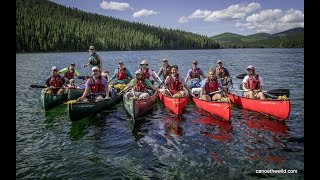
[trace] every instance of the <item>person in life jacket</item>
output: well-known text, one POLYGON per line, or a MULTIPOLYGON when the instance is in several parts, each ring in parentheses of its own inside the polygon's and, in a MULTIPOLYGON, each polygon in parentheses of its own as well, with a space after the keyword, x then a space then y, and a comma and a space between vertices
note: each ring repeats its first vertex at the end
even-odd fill
POLYGON ((201 82, 200 99, 208 101, 214 101, 222 99, 220 98, 222 97, 220 92, 216 92, 222 89, 222 85, 220 81, 217 78, 216 74, 215 74, 213 69, 210 69, 208 73, 208 77, 206 78, 201 82))
POLYGON ((110 99, 109 92, 108 84, 106 79, 102 76, 101 75, 100 70, 97 66, 93 66, 95 67, 92 67, 92 76, 86 81, 85 86, 85 90, 81 97, 78 98, 77 101, 81 101, 85 100, 89 95, 91 98, 94 97, 98 100, 106 99, 110 99), (105 98, 102 97, 105 96, 105 98))
POLYGON ((147 60, 143 60, 140 64, 140 69, 142 73, 143 77, 149 80, 150 80, 150 76, 152 76, 155 81, 160 85, 162 85, 161 81, 157 78, 155 74, 148 68, 148 64, 147 60))
POLYGON ((249 65, 247 68, 247 74, 242 81, 242 87, 244 91, 245 89, 244 96, 244 97, 251 98, 265 99, 265 97, 262 91, 263 81, 262 77, 259 75, 255 73, 255 69, 253 65, 249 65))
POLYGON ((227 92, 229 88, 229 87, 233 88, 232 78, 231 80, 230 75, 230 74, 228 70, 226 69, 228 68, 223 67, 223 63, 222 60, 217 60, 217 68, 214 69, 214 73, 215 73, 218 79, 221 83, 223 87, 222 90, 225 92, 227 92))
POLYGON ((197 62, 198 61, 194 60, 192 62, 192 68, 188 70, 187 77, 185 79, 185 83, 189 82, 187 83, 189 84, 187 84, 190 89, 196 87, 200 87, 201 75, 204 78, 206 78, 203 71, 201 69, 197 67, 197 62), (187 81, 191 80, 190 81, 190 82, 187 81))
POLYGON ((95 47, 94 46, 90 46, 89 50, 90 56, 88 60, 88 63, 83 65, 83 67, 85 67, 89 65, 93 66, 91 67, 97 66, 101 71, 102 67, 102 60, 99 54, 95 51, 95 47))
POLYGON ((147 87, 149 87, 155 91, 158 91, 158 88, 157 88, 151 84, 151 82, 147 79, 143 77, 141 70, 137 70, 135 73, 135 78, 133 78, 130 82, 123 90, 124 93, 127 89, 132 88, 132 90, 131 92, 127 92, 125 95, 126 98, 129 98, 134 96, 139 98, 140 99, 147 99, 151 96, 146 92, 147 87))
POLYGON ((117 79, 115 80, 114 80, 114 84, 127 84, 132 78, 133 80, 133 77, 130 71, 125 67, 124 68, 124 64, 121 60, 118 64, 118 68, 116 69, 115 70, 113 75, 109 81, 109 82, 114 79, 117 79))
POLYGON ((171 67, 168 62, 168 59, 164 58, 162 61, 163 63, 162 68, 161 66, 157 74, 160 79, 161 75, 163 75, 163 82, 166 78, 166 77, 170 75, 171 71, 171 67))
POLYGON ((162 88, 161 93, 167 96, 171 97, 176 94, 179 93, 181 94, 181 97, 188 95, 188 93, 193 96, 194 96, 191 92, 187 85, 185 84, 184 79, 183 77, 178 74, 178 67, 179 66, 175 65, 171 67, 171 74, 168 76, 167 77, 164 83, 163 90, 162 88), (185 88, 186 90, 182 89, 185 88))
POLYGON ((45 88, 46 86, 46 92, 50 94, 63 94, 64 92, 64 90, 63 85, 65 84, 65 80, 58 74, 58 68, 55 66, 54 65, 51 69, 51 74, 49 78, 46 81, 45 88))
POLYGON ((58 74, 63 74, 65 81, 66 85, 67 84, 70 82, 72 85, 74 82, 74 78, 75 76, 79 76, 79 72, 75 69, 75 63, 71 63, 70 66, 63 69, 58 72, 58 74))

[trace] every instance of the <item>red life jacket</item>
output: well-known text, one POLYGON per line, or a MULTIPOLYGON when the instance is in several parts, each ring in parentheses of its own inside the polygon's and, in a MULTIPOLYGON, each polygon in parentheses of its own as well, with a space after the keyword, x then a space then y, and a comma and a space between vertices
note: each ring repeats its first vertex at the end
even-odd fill
POLYGON ((55 76, 57 77, 51 76, 50 77, 50 81, 49 82, 50 86, 58 87, 62 87, 62 77, 59 75, 55 76))
POLYGON ((216 68, 215 71, 217 78, 224 78, 225 76, 225 72, 224 68, 216 68))
POLYGON ((138 80, 136 79, 134 82, 134 86, 133 87, 135 92, 145 92, 146 88, 146 84, 144 79, 138 80))
POLYGON ((181 82, 179 80, 179 74, 177 74, 177 75, 174 79, 171 75, 169 76, 168 87, 169 90, 172 95, 182 90, 181 82))
POLYGON ((215 78, 212 80, 208 78, 208 80, 205 84, 205 92, 208 93, 213 92, 218 90, 218 83, 216 78, 215 78))
POLYGON ((162 67, 162 71, 164 78, 165 79, 167 79, 165 78, 171 74, 171 66, 165 66, 167 67, 162 67))
POLYGON ((118 73, 117 71, 116 77, 118 80, 122 80, 127 78, 126 68, 121 69, 121 71, 118 67, 118 73))
POLYGON ((99 76, 98 79, 94 80, 93 77, 90 77, 90 87, 91 93, 98 93, 105 92, 105 87, 102 83, 101 78, 103 77, 99 76))
POLYGON ((255 90, 260 89, 260 85, 259 78, 258 79, 259 75, 254 76, 254 77, 250 75, 249 76, 249 77, 246 82, 245 84, 245 88, 252 90, 255 90))
POLYGON ((149 69, 148 68, 144 69, 140 68, 141 71, 143 76, 145 79, 149 79, 150 77, 149 69))
POLYGON ((191 78, 191 79, 198 78, 200 79, 200 68, 194 69, 192 67, 192 70, 189 74, 191 78))
POLYGON ((64 76, 65 77, 69 79, 73 79, 75 70, 74 69, 72 73, 68 67, 68 69, 65 73, 64 76))

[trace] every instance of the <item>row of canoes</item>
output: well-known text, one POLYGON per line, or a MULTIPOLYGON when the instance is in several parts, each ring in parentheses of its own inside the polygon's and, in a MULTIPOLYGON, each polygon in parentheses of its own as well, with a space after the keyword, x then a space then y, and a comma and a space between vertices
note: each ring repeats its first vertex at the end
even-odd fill
MULTIPOLYGON (((111 99, 105 99, 98 101, 90 101, 84 102, 68 103, 68 109, 70 118, 72 121, 76 121, 85 117, 95 114, 103 109, 106 109, 114 105, 122 100, 124 101, 124 106, 129 115, 134 119, 143 115, 149 111, 153 106, 157 98, 163 103, 165 107, 171 110, 175 115, 181 115, 188 102, 188 96, 176 98, 173 98, 165 96, 161 93, 154 92, 153 94, 150 94, 150 99, 127 98, 122 95, 124 94, 117 95, 111 99)), ((290 100, 288 99, 283 100, 273 99, 265 99, 263 100, 247 98, 229 93, 225 93, 230 100, 230 102, 214 101, 204 101, 192 96, 192 100, 198 108, 202 109, 216 116, 225 121, 229 121, 231 116, 231 103, 243 108, 262 113, 282 121, 288 118, 290 111, 290 100)), ((68 94, 58 95, 49 95, 44 92, 41 95, 44 109, 47 110, 63 102, 63 101, 75 99, 81 96, 83 92, 83 89, 69 89, 68 94)))

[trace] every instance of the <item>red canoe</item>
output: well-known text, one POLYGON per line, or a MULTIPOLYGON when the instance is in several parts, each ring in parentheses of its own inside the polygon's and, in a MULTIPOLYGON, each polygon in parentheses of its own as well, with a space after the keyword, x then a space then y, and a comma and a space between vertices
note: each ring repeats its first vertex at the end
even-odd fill
POLYGON ((283 121, 289 117, 290 111, 290 100, 286 100, 268 99, 260 100, 262 99, 253 99, 235 95, 233 94, 226 93, 232 103, 234 103, 242 108, 266 114, 277 119, 281 121, 283 121))
POLYGON ((230 121, 231 111, 230 102, 209 101, 199 100, 198 98, 192 97, 193 102, 197 105, 196 106, 204 110, 221 118, 226 121, 230 121))
POLYGON ((161 93, 158 93, 160 101, 168 108, 173 111, 176 115, 180 115, 185 108, 188 102, 188 96, 177 98, 173 98, 165 96, 161 93))

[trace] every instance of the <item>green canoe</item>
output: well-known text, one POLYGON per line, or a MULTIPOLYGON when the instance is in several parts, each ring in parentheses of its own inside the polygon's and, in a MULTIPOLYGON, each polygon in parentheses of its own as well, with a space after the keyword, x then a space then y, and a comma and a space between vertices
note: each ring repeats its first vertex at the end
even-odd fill
POLYGON ((78 98, 81 97, 84 91, 84 89, 73 88, 69 88, 68 93, 68 100, 73 100, 78 98))
POLYGON ((115 97, 111 99, 104 99, 99 101, 89 99, 88 101, 73 103, 75 104, 68 104, 68 108, 69 116, 71 120, 73 122, 98 113, 103 110, 113 106, 114 105, 122 100, 123 96, 123 94, 122 94, 114 96, 115 97))
POLYGON ((148 99, 143 99, 133 98, 135 97, 128 98, 125 96, 123 97, 124 105, 124 106, 126 110, 131 116, 134 119, 143 115, 150 110, 151 110, 156 101, 156 99, 158 95, 158 91, 154 92, 153 93, 148 99))
POLYGON ((45 90, 44 88, 41 92, 41 102, 42 106, 45 111, 49 110, 49 109, 54 107, 62 103, 62 102, 67 100, 67 93, 59 95, 49 94, 45 92, 45 90))

